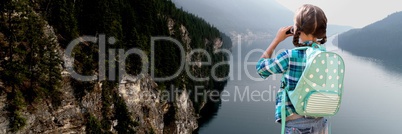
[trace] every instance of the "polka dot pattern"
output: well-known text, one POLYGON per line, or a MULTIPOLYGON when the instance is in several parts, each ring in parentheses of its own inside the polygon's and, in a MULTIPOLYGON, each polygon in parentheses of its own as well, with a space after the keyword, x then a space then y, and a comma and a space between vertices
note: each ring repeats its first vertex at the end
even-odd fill
POLYGON ((312 61, 312 63, 316 63, 318 62, 321 64, 311 64, 310 68, 314 68, 313 70, 308 73, 307 77, 314 82, 308 86, 315 87, 315 89, 317 85, 321 85, 317 87, 324 88, 325 88, 325 85, 330 85, 335 84, 333 85, 338 85, 339 79, 340 81, 343 75, 337 74, 339 73, 343 73, 344 71, 342 66, 340 69, 338 65, 341 65, 343 63, 337 54, 329 53, 320 53, 322 54, 317 54, 317 55, 312 61), (337 66, 336 64, 337 62, 338 64, 337 66))
POLYGON ((308 67, 312 68, 308 72, 307 79, 308 79, 312 82, 303 82, 303 84, 309 86, 311 92, 313 90, 311 89, 318 90, 318 88, 328 88, 332 89, 333 91, 339 89, 334 87, 340 87, 342 86, 338 86, 340 82, 338 81, 343 80, 343 75, 342 75, 344 71, 342 64, 343 64, 342 58, 341 58, 336 54, 332 53, 328 52, 330 53, 325 53, 317 54, 317 55, 311 62, 313 63, 308 67), (318 62, 320 64, 314 64, 318 62), (330 86, 326 87, 326 85, 330 86))
MULTIPOLYGON (((296 106, 295 104, 295 108, 303 106, 301 107, 305 108, 310 107, 313 103, 311 104, 308 96, 314 94, 322 94, 320 95, 331 94, 336 96, 341 94, 343 89, 344 69, 344 62, 342 61, 342 57, 334 53, 330 52, 325 52, 317 54, 313 59, 307 59, 308 62, 306 68, 307 70, 303 74, 304 76, 300 79, 303 80, 300 84, 302 86, 297 85, 298 92, 292 97, 297 100, 300 100, 296 106)), ((305 112, 308 110, 304 110, 304 111, 300 113, 309 113, 311 112, 305 112)), ((338 106, 334 105, 334 109, 338 106)), ((318 100, 322 99, 315 99, 318 100)))

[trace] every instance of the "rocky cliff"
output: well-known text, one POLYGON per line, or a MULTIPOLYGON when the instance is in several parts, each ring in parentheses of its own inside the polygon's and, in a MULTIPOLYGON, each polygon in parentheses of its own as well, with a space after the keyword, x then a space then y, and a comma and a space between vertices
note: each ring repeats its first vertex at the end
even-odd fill
MULTIPOLYGON (((185 91, 178 95, 177 100, 171 103, 160 99, 161 93, 157 89, 157 85, 148 74, 142 74, 134 79, 123 79, 114 90, 123 99, 129 113, 130 119, 138 123, 134 130, 138 133, 157 133, 155 134, 172 133, 185 134, 192 133, 198 126, 197 121, 198 117, 193 106, 193 102, 188 98, 189 94, 185 91), (173 114, 172 122, 164 122, 167 114, 173 114)), ((100 82, 96 83, 92 91, 83 96, 81 100, 76 99, 69 74, 64 70, 61 75, 63 75, 63 81, 61 99, 61 105, 55 108, 50 101, 46 99, 41 100, 23 109, 21 113, 22 117, 26 119, 26 125, 20 130, 15 133, 29 133, 85 133, 88 122, 88 114, 92 115, 97 120, 102 120, 102 90, 105 90, 100 82)), ((10 118, 7 117, 9 113, 6 109, 8 103, 6 93, 2 92, 0 96, 0 133, 12 133, 10 127, 10 118)), ((51 26, 47 25, 43 30, 55 39, 55 34, 51 26)), ((111 119, 112 125, 108 131, 114 133, 118 133, 114 128, 120 122, 111 119)), ((184 25, 182 28, 183 38, 186 42, 191 39, 185 35, 186 31, 184 25)), ((115 109, 114 104, 109 109, 115 109)), ((1 81, 1 87, 4 87, 1 81)), ((59 50, 61 54, 63 50, 59 50)))
MULTIPOLYGON (((145 1, 139 0, 127 1, 107 0, 77 0, 73 1, 55 0, 37 0, 33 1, 25 0, 7 0, 0 3, 0 133, 10 134, 47 133, 112 133, 169 134, 173 133, 182 134, 193 133, 198 127, 199 112, 204 106, 206 102, 201 101, 195 102, 192 97, 194 87, 202 86, 207 90, 213 90, 222 86, 224 82, 216 82, 212 79, 200 82, 192 79, 182 73, 175 79, 165 82, 155 82, 149 74, 138 73, 141 68, 141 56, 127 58, 126 70, 135 78, 124 77, 120 78, 107 77, 118 81, 95 80, 90 82, 85 82, 72 78, 66 68, 71 66, 79 73, 85 75, 99 74, 98 66, 99 44, 84 42, 78 45, 73 52, 75 60, 72 65, 62 64, 70 60, 64 54, 66 47, 70 41, 80 36, 91 35, 96 36, 100 33, 104 33, 114 37, 119 41, 111 47, 125 50, 133 48, 143 49, 146 54, 150 53, 150 36, 161 36, 170 37, 178 40, 182 43, 185 53, 185 64, 192 62, 197 64, 190 66, 190 73, 197 78, 209 77, 214 64, 228 60, 225 54, 219 53, 218 49, 229 49, 231 44, 230 40, 216 29, 201 19, 176 8, 170 1, 156 0, 145 1), (203 49, 213 58, 210 65, 203 63, 206 59, 205 53, 196 53, 190 55, 193 49, 203 49), (171 86, 180 92, 167 92, 171 86), (166 93, 173 98, 169 99, 163 98, 166 93)), ((178 64, 179 54, 176 48, 171 46, 166 42, 159 42, 155 50, 158 64, 155 70, 158 76, 170 75, 178 64)), ((218 77, 223 78, 228 72, 228 66, 216 68, 218 77)), ((106 64, 112 64, 113 58, 120 60, 118 56, 110 58, 106 64)), ((118 69, 108 65, 109 70, 118 69)))
MULTIPOLYGON (((178 101, 171 104, 160 100, 160 92, 156 88, 157 84, 148 76, 142 77, 144 78, 132 80, 125 80, 121 82, 116 90, 123 99, 126 104, 130 114, 130 118, 138 123, 138 125, 135 129, 137 133, 157 133, 155 134, 171 133, 186 134, 191 133, 198 127, 196 114, 191 101, 187 96, 189 95, 184 91, 179 97, 178 101), (164 118, 165 114, 167 114, 171 108, 174 109, 174 125, 165 126, 164 118)), ((69 82, 69 78, 65 77, 62 91, 63 92, 62 96, 63 100, 61 104, 58 108, 54 108, 51 103, 45 100, 31 106, 31 109, 36 109, 33 111, 28 108, 23 110, 22 115, 27 120, 27 125, 17 132, 22 134, 27 133, 85 133, 87 120, 85 113, 89 113, 95 116, 99 120, 101 120, 102 106, 101 95, 102 85, 98 83, 95 90, 89 93, 83 97, 82 101, 77 101, 73 94, 73 90, 69 82)), ((0 97, 0 133, 11 133, 9 125, 8 111, 5 109, 7 104, 6 96, 3 92, 0 97)), ((112 120, 113 124, 112 129, 108 132, 117 133, 113 128, 119 123, 117 120, 112 120)))

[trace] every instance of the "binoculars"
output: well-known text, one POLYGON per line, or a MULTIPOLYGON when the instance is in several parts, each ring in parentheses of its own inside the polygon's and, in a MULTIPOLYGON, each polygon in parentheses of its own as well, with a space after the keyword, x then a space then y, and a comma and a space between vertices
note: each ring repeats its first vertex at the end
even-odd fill
POLYGON ((286 33, 287 34, 294 34, 294 27, 293 27, 289 29, 286 33))

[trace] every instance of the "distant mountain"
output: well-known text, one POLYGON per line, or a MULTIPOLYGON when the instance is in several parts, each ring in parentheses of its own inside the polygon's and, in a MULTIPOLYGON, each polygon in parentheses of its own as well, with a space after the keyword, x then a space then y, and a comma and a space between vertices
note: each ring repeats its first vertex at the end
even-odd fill
POLYGON ((396 12, 381 20, 360 29, 353 29, 349 31, 339 35, 338 40, 338 45, 340 48, 350 52, 356 55, 361 56, 373 58, 383 60, 402 63, 402 60, 400 60, 400 55, 402 48, 402 12, 396 12))
POLYGON ((293 12, 284 7, 278 3, 274 0, 255 0, 251 1, 241 0, 236 1, 230 0, 173 0, 177 7, 182 7, 184 10, 197 15, 218 28, 224 32, 229 34, 234 32, 238 33, 255 34, 271 34, 275 33, 279 27, 285 26, 293 24, 293 12))
MULTIPOLYGON (((271 37, 276 34, 278 28, 289 25, 293 25, 293 21, 294 13, 274 0, 251 0, 253 1, 239 0, 235 1, 231 0, 173 0, 177 7, 181 8, 184 10, 197 15, 218 28, 219 29, 235 38, 239 34, 241 34, 243 39, 261 39, 261 38, 265 39, 271 37)), ((327 35, 330 36, 344 32, 353 28, 349 26, 329 25, 328 24, 327 35)))

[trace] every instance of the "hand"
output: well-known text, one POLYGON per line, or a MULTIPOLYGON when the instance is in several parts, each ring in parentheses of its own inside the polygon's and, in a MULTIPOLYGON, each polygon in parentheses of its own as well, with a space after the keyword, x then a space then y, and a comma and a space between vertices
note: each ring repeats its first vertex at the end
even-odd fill
POLYGON ((271 58, 273 53, 273 52, 279 43, 286 39, 288 37, 293 36, 293 34, 287 34, 285 33, 293 27, 291 26, 286 26, 288 27, 283 27, 279 29, 277 34, 275 38, 271 43, 267 49, 262 55, 261 58, 271 58))
POLYGON ((293 36, 293 34, 286 34, 286 32, 290 30, 292 27, 293 26, 286 26, 288 27, 283 27, 279 29, 276 36, 274 40, 275 41, 278 43, 282 42, 282 41, 291 36, 293 36))

